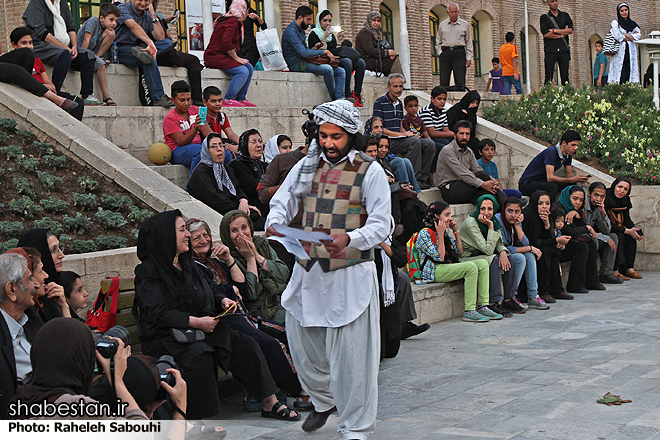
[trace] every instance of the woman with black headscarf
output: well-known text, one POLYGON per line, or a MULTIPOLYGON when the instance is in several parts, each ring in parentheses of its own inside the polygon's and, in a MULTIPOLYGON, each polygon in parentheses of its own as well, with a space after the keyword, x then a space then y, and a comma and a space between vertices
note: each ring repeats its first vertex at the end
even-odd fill
MULTIPOLYGON (((21 402, 20 408, 47 403, 70 407, 82 400, 87 406, 97 402, 87 396, 92 381, 95 362, 95 345, 91 330, 82 323, 73 319, 55 318, 47 323, 40 329, 32 343, 30 357, 33 371, 31 381, 26 385, 20 386, 9 404, 21 402)), ((124 347, 123 342, 117 339, 119 347, 114 358, 114 381, 117 398, 126 405, 122 419, 147 420, 146 416, 124 384, 123 379, 127 364, 127 359, 130 354, 130 347, 124 347)), ((84 414, 48 417, 36 414, 23 414, 19 412, 14 418, 100 419, 104 420, 119 418, 108 414, 84 414)), ((110 367, 109 360, 97 356, 108 372, 110 367)))
POLYGON ((619 45, 619 49, 615 55, 611 59, 608 79, 608 83, 618 83, 622 84, 626 82, 636 83, 640 83, 640 77, 638 59, 638 49, 634 41, 639 40, 642 36, 641 31, 637 23, 630 18, 630 6, 626 3, 620 3, 617 7, 617 19, 612 21, 610 32, 619 45))
POLYGON ((48 282, 45 286, 45 295, 38 298, 39 303, 35 305, 39 312, 40 316, 44 322, 56 317, 71 317, 70 309, 66 301, 63 288, 60 284, 59 279, 63 264, 63 260, 65 256, 60 247, 60 243, 55 233, 47 229, 37 228, 28 231, 21 236, 18 242, 18 247, 30 247, 36 249, 41 255, 41 261, 43 264, 43 270, 47 275, 48 282))
POLYGON ((630 198, 631 186, 631 180, 625 177, 620 177, 615 180, 607 191, 605 201, 605 207, 612 226, 611 231, 618 236, 617 258, 616 260, 613 274, 617 277, 626 280, 631 278, 640 279, 643 277, 634 268, 637 246, 637 241, 641 240, 643 236, 641 228, 636 227, 630 216, 630 212, 632 205, 630 198))
POLYGON ((472 127, 470 135, 470 140, 468 145, 474 153, 478 160, 481 156, 479 149, 479 140, 476 136, 477 114, 481 99, 480 95, 475 89, 466 93, 462 98, 459 103, 453 105, 447 112, 447 120, 449 129, 453 130, 456 123, 461 120, 467 120, 472 123, 472 127))
POLYGON ((300 420, 298 415, 276 400, 275 394, 278 390, 268 369, 268 365, 257 343, 251 338, 233 330, 220 318, 219 314, 232 310, 236 304, 219 289, 215 289, 192 259, 189 240, 190 235, 179 210, 159 213, 142 223, 138 237, 137 254, 142 263, 135 268, 135 283, 136 291, 133 312, 138 325, 138 334, 145 354, 156 357, 166 354, 172 355, 181 368, 183 376, 188 385, 188 419, 200 419, 215 416, 219 411, 219 399, 217 391, 217 368, 232 372, 233 376, 243 384, 251 395, 263 402, 262 416, 287 420, 300 420))
POLYGON ((261 213, 261 216, 265 218, 268 213, 268 204, 262 203, 258 197, 257 188, 260 182, 261 178, 265 173, 268 165, 263 159, 264 145, 260 133, 255 129, 251 129, 242 133, 239 139, 238 152, 238 157, 230 162, 229 166, 234 172, 239 184, 246 194, 249 204, 257 207, 261 213))

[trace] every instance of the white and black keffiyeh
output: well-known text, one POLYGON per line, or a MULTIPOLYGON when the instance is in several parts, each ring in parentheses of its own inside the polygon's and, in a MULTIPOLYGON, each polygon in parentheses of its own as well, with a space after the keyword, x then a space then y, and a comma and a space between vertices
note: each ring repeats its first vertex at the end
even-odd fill
MULTIPOLYGON (((331 102, 325 103, 318 106, 313 110, 314 122, 320 126, 324 123, 328 123, 336 125, 340 127, 350 134, 357 134, 361 128, 362 124, 359 111, 354 107, 352 103, 346 100, 337 100, 331 102)), ((315 173, 318 165, 318 158, 322 151, 321 147, 315 139, 311 141, 307 155, 303 160, 298 180, 293 188, 294 195, 300 195, 309 191, 315 173)))
POLYGON ((209 137, 208 135, 203 141, 201 151, 200 153, 201 157, 200 163, 202 163, 213 168, 214 176, 217 184, 220 190, 226 187, 233 197, 236 195, 236 190, 225 168, 223 163, 215 163, 210 154, 207 141, 209 137))

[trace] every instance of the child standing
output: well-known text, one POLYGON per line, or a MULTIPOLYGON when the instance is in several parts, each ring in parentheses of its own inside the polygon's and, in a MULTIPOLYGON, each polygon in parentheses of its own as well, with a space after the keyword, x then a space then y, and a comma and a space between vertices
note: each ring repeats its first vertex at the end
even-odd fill
POLYGON ((489 78, 487 83, 486 92, 490 91, 494 93, 499 93, 504 96, 505 92, 504 85, 502 74, 502 70, 500 66, 500 60, 497 56, 492 59, 492 63, 493 69, 489 73, 489 78))
POLYGON ((424 138, 431 139, 424 123, 421 118, 417 116, 417 114, 419 107, 418 98, 413 95, 405 96, 404 103, 404 107, 406 111, 406 114, 402 120, 401 125, 401 131, 406 132, 411 131, 415 137, 424 138))
POLYGON ((109 95, 106 73, 106 61, 101 57, 107 52, 114 40, 115 34, 114 30, 117 25, 117 21, 121 14, 117 6, 112 3, 103 3, 99 9, 99 17, 92 17, 85 21, 78 31, 77 38, 78 47, 90 50, 95 53, 96 57, 94 66, 99 86, 102 94, 103 102, 100 101, 92 95, 88 96, 85 100, 85 105, 102 105, 115 106, 116 104, 109 95))
POLYGON ((202 125, 198 107, 191 104, 191 94, 190 87, 186 81, 180 80, 173 83, 171 87, 171 99, 175 107, 166 114, 163 124, 163 131, 165 143, 172 149, 171 163, 184 165, 191 168, 191 174, 195 167, 199 163, 202 139, 200 135, 203 131, 210 130, 206 124, 202 125))
POLYGON ((477 259, 469 261, 461 261, 460 255, 463 250, 463 245, 458 227, 451 215, 451 208, 445 201, 438 201, 429 205, 424 222, 425 226, 420 232, 415 242, 422 264, 421 283, 446 282, 465 279, 464 292, 465 309, 462 321, 471 322, 486 322, 504 318, 501 314, 494 312, 488 308, 489 294, 489 266, 487 261, 483 259, 477 259))
POLYGON ((502 74, 504 86, 504 94, 509 95, 511 94, 511 85, 514 85, 517 95, 522 95, 522 88, 518 66, 518 51, 514 42, 515 35, 511 32, 507 32, 505 37, 506 43, 500 47, 500 58, 502 66, 502 74))
POLYGON ((593 74, 594 86, 601 87, 607 84, 608 80, 608 73, 607 69, 608 61, 607 56, 603 52, 603 48, 604 44, 602 40, 598 40, 595 44, 595 48, 597 53, 594 64, 593 70, 593 74))

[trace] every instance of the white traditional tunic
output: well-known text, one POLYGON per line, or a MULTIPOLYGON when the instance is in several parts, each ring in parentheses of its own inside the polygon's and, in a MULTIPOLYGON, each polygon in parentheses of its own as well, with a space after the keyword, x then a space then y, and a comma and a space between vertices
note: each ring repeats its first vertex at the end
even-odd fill
MULTIPOLYGON (((629 81, 632 83, 640 83, 640 77, 637 44, 631 41, 624 41, 625 35, 628 31, 620 27, 618 20, 612 20, 610 33, 611 32, 613 36, 619 43, 619 49, 616 55, 613 56, 610 62, 609 70, 608 83, 619 83, 620 80, 627 44, 629 49, 630 65, 630 76, 629 81)), ((642 36, 640 28, 636 27, 631 34, 636 42, 642 36)))

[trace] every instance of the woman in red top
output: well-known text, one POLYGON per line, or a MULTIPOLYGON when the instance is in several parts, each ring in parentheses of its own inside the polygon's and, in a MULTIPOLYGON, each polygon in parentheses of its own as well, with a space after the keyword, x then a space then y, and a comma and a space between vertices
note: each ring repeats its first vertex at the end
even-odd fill
POLYGON ((246 96, 253 73, 253 68, 247 59, 239 57, 237 53, 243 38, 244 29, 243 22, 247 16, 247 6, 244 0, 234 0, 231 5, 229 11, 216 21, 213 33, 207 48, 204 53, 204 62, 206 67, 220 69, 233 76, 223 100, 223 107, 255 107, 255 105, 247 100, 246 96))

